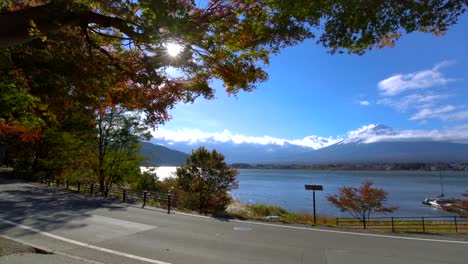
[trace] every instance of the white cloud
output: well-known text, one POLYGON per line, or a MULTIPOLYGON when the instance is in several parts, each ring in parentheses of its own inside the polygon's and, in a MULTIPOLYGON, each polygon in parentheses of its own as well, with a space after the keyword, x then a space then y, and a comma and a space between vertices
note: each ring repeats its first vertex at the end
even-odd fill
POLYGON ((434 109, 425 108, 420 110, 419 112, 413 115, 410 119, 411 120, 420 120, 437 118, 442 119, 442 118, 446 113, 451 112, 456 109, 453 105, 448 105, 446 106, 434 109))
POLYGON ((229 130, 225 130, 222 132, 204 132, 198 129, 182 129, 174 131, 164 129, 160 129, 152 132, 153 138, 162 139, 175 142, 188 142, 192 144, 199 142, 215 141, 222 142, 232 142, 236 144, 247 143, 252 143, 265 145, 270 144, 283 145, 286 143, 302 146, 310 147, 316 149, 331 145, 343 139, 339 138, 326 138, 315 136, 309 136, 302 139, 293 139, 295 140, 282 139, 269 136, 257 137, 251 136, 247 136, 240 134, 232 134, 229 130))
POLYGON ((445 121, 450 121, 463 120, 468 119, 468 111, 457 111, 459 112, 454 112, 446 114, 440 116, 440 120, 441 119, 445 121))
POLYGON ((370 102, 368 101, 359 101, 359 104, 363 106, 369 106, 370 104, 370 102))
POLYGON ((440 86, 445 85, 450 82, 455 80, 445 77, 444 74, 440 71, 440 69, 454 63, 450 61, 442 61, 429 70, 424 70, 412 73, 404 74, 399 74, 395 75, 383 80, 378 83, 378 87, 384 96, 394 96, 408 90, 425 89, 436 86, 440 86))
MULTIPOLYGON (((188 142, 192 144, 210 141, 241 143, 270 144, 284 145, 286 143, 318 149, 337 143, 344 139, 341 138, 310 136, 301 139, 287 140, 268 136, 258 137, 247 136, 239 134, 234 134, 227 130, 220 132, 209 133, 196 129, 183 129, 175 131, 161 129, 152 133, 154 138, 163 139, 172 142, 188 142)), ((379 125, 370 124, 348 132, 347 139, 360 137, 362 143, 386 142, 393 141, 445 141, 468 144, 468 125, 464 125, 443 130, 409 130, 395 131, 390 128, 384 128, 389 130, 384 133, 370 133, 366 133, 366 131, 371 131, 379 125)), ((468 111, 464 111, 462 116, 468 117, 468 111)))
POLYGON ((415 108, 419 109, 424 108, 429 108, 433 106, 438 102, 449 97, 448 95, 438 94, 412 94, 403 97, 394 99, 395 98, 384 98, 377 101, 377 104, 387 105, 399 111, 404 112, 411 108, 415 108))

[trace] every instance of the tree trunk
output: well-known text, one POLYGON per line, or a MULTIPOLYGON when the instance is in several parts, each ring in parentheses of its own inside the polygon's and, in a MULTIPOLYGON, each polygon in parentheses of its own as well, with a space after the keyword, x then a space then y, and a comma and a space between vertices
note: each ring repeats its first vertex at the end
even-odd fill
POLYGON ((203 198, 202 193, 200 190, 199 201, 199 213, 202 214, 203 214, 203 208, 204 210, 203 205, 203 198))
POLYGON ((4 143, 0 144, 0 166, 4 166, 2 165, 6 164, 6 144, 2 144, 4 143))
POLYGON ((100 193, 104 193, 105 191, 105 184, 104 179, 99 179, 99 191, 100 193))

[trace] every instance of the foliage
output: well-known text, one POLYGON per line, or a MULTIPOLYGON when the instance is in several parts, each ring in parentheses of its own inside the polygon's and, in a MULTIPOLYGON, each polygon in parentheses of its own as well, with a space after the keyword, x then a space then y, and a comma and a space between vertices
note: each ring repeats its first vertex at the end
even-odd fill
POLYGON ((7 84, 13 83, 34 97, 50 115, 60 114, 55 107, 68 108, 78 103, 90 110, 113 105, 119 105, 129 110, 144 110, 148 123, 159 124, 171 118, 166 111, 180 101, 192 102, 197 97, 213 98, 212 78, 222 80, 227 92, 251 91, 260 82, 269 78, 262 67, 269 64, 269 55, 278 53, 282 48, 299 43, 308 38, 315 38, 332 53, 345 52, 360 54, 375 47, 392 46, 402 34, 417 31, 428 32, 440 35, 457 22, 458 17, 466 11, 466 0, 432 1, 366 1, 322 0, 318 1, 240 0, 183 1, 123 0, 32 0, 18 1, 10 0, 0 2, 0 53, 2 60, 0 72, 11 79, 7 84), (166 51, 169 43, 178 43, 183 49, 177 57, 171 57, 166 51), (175 68, 180 74, 170 74, 175 68))
MULTIPOLYGON (((197 97, 214 98, 213 79, 221 80, 227 92, 233 94, 243 91, 250 91, 269 77, 263 68, 269 64, 269 57, 284 48, 313 37, 331 52, 361 54, 370 49, 393 45, 402 34, 417 31, 428 32, 439 35, 448 30, 466 10, 466 0, 392 1, 299 0, 295 1, 267 0, 156 1, 152 0, 8 0, 0 2, 0 102, 0 160, 9 159, 19 166, 35 170, 44 169, 58 175, 73 168, 67 158, 60 162, 60 153, 73 157, 71 149, 67 149, 66 142, 80 147, 79 164, 90 163, 100 182, 100 189, 121 179, 123 174, 136 173, 135 145, 131 136, 108 145, 98 143, 95 148, 72 138, 81 133, 80 127, 90 125, 94 127, 108 109, 119 109, 123 112, 139 113, 145 120, 145 125, 156 126, 170 119, 168 110, 180 102, 193 102, 197 97), (168 54, 167 45, 175 43, 182 47, 181 53, 174 57, 168 54), (62 127, 71 120, 80 126, 62 127), (85 155, 81 153, 99 153, 96 155, 85 155)), ((103 139, 99 131, 85 137, 103 139)))
POLYGON ((144 172, 140 174, 126 175, 124 177, 124 181, 125 181, 129 184, 131 189, 133 190, 144 191, 159 191, 159 187, 158 180, 156 173, 153 171, 149 170, 144 172))
POLYGON ((230 197, 227 191, 237 188, 236 176, 238 171, 229 167, 224 160, 224 156, 215 150, 209 152, 205 147, 201 147, 191 152, 193 153, 187 158, 186 164, 178 168, 176 172, 179 187, 184 193, 184 198, 188 203, 189 209, 198 209, 200 213, 215 212, 224 211, 230 201, 230 197))
POLYGON ((124 176, 128 176, 134 174, 140 174, 139 168, 142 157, 139 156, 139 141, 143 139, 148 139, 149 135, 144 126, 140 123, 138 118, 125 113, 124 109, 118 107, 100 110, 97 114, 96 126, 97 132, 96 144, 93 147, 92 167, 99 183, 99 191, 106 194, 112 185, 122 180, 124 176))
POLYGON ((90 168, 89 158, 92 154, 91 150, 89 147, 89 140, 92 140, 92 135, 83 131, 80 134, 75 131, 67 131, 63 126, 59 128, 47 128, 44 133, 44 138, 39 147, 40 151, 36 153, 38 161, 36 166, 33 165, 36 172, 40 171, 45 172, 47 178, 58 178, 62 180, 78 181, 83 181, 92 177, 92 171, 90 168))
POLYGON ((372 187, 373 182, 366 179, 359 188, 351 187, 343 187, 339 189, 339 193, 335 195, 328 195, 326 199, 343 212, 348 212, 349 214, 363 222, 365 227, 366 219, 369 219, 372 212, 393 212, 399 208, 397 207, 386 207, 382 204, 387 200, 387 193, 381 188, 376 188, 372 187))

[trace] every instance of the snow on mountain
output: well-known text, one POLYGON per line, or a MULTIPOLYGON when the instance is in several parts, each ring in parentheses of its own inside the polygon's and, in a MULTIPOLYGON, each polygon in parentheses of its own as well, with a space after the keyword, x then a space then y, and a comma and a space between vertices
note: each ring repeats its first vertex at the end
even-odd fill
POLYGON ((362 143, 368 143, 374 141, 379 138, 397 136, 398 132, 389 127, 382 124, 371 124, 363 127, 348 133, 348 138, 341 141, 336 144, 362 143))
POLYGON ((200 146, 204 146, 209 149, 215 149, 225 155, 227 163, 306 163, 311 164, 324 163, 383 162, 450 161, 468 161, 468 139, 465 133, 457 134, 441 131, 397 131, 382 124, 370 124, 349 132, 345 139, 329 138, 310 136, 297 140, 280 139, 268 136, 260 137, 255 137, 233 134, 226 130, 221 133, 209 133, 187 130, 176 132, 167 133, 159 131, 151 141, 153 143, 169 147, 169 148, 188 153, 200 146))
POLYGON ((165 142, 168 144, 177 144, 181 143, 187 145, 214 144, 220 143, 233 144, 247 144, 268 146, 271 145, 283 146, 288 145, 293 145, 315 149, 319 149, 333 144, 341 140, 341 138, 331 138, 333 137, 326 138, 313 135, 300 139, 296 139, 292 140, 279 138, 268 136, 248 136, 233 133, 228 130, 225 130, 221 132, 204 132, 197 129, 185 129, 174 131, 161 129, 154 132, 153 136, 155 140, 165 142))
POLYGON ((269 144, 247 143, 235 143, 231 141, 223 142, 211 140, 207 140, 202 142, 190 142, 186 141, 176 142, 171 142, 164 140, 152 138, 151 143, 166 146, 169 148, 187 153, 191 153, 191 151, 201 146, 203 146, 210 150, 215 149, 225 156, 225 160, 229 163, 264 163, 283 160, 290 156, 296 155, 299 153, 304 153, 315 150, 310 147, 296 145, 285 142, 284 144, 269 144))
POLYGON ((380 124, 375 125, 371 124, 350 132, 347 138, 337 143, 306 154, 301 154, 294 158, 297 163, 316 164, 353 163, 394 162, 437 162, 441 161, 445 162, 458 161, 464 162, 468 161, 468 144, 453 142, 450 140, 443 140, 443 136, 438 138, 426 134, 425 136, 420 132, 407 132, 409 131, 398 132, 387 126, 380 124))

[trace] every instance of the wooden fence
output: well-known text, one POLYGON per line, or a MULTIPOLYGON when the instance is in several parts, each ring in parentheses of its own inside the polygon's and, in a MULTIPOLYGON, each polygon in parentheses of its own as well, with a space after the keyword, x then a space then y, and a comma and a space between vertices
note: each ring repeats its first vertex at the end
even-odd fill
POLYGON ((60 180, 56 180, 53 182, 42 179, 41 178, 40 182, 49 186, 59 188, 63 188, 67 190, 74 191, 81 193, 86 193, 90 195, 101 196, 108 198, 112 198, 121 200, 122 202, 135 203, 142 203, 142 207, 149 205, 157 207, 166 208, 169 215, 171 211, 171 207, 174 207, 174 196, 168 193, 164 193, 144 191, 138 191, 126 189, 124 188, 114 187, 103 193, 99 193, 99 185, 92 183, 70 182, 69 181, 61 182, 60 180))
POLYGON ((338 227, 352 229, 365 229, 381 231, 402 232, 434 233, 445 233, 449 232, 464 233, 468 233, 468 218, 459 216, 443 216, 439 217, 375 217, 365 220, 353 218, 336 218, 336 226, 338 227))

